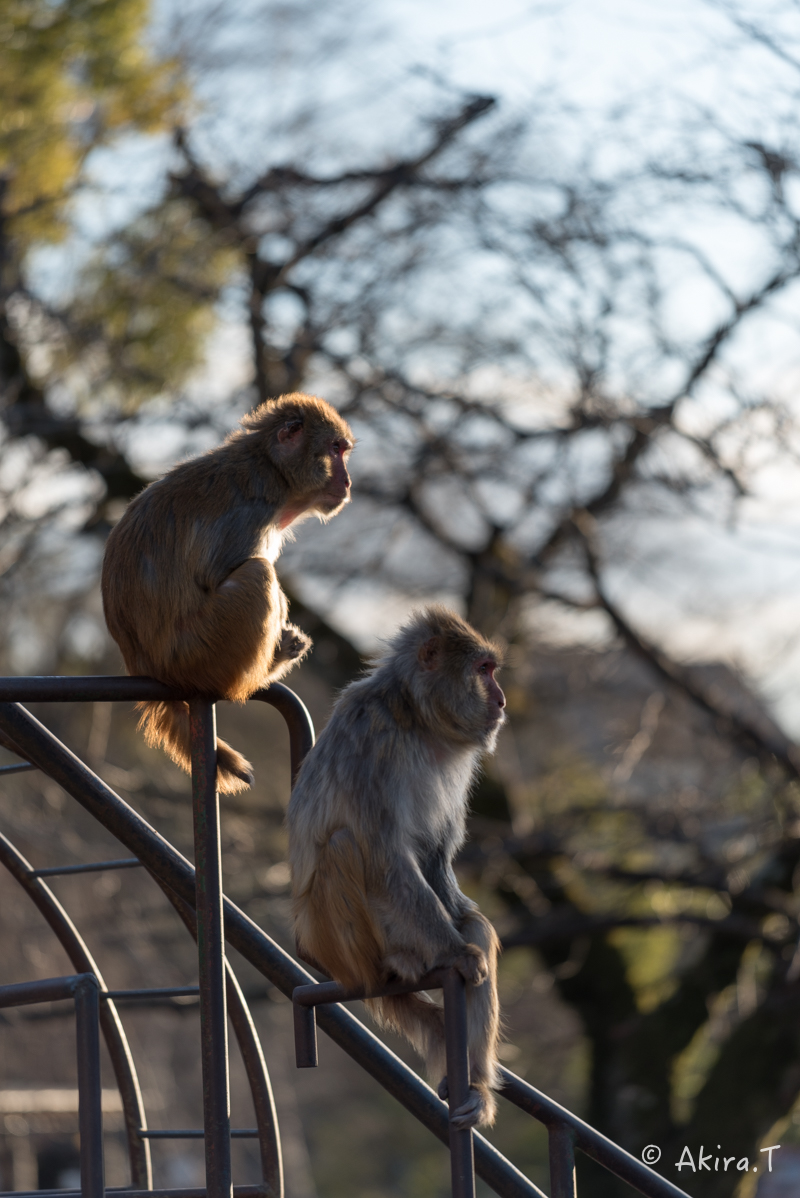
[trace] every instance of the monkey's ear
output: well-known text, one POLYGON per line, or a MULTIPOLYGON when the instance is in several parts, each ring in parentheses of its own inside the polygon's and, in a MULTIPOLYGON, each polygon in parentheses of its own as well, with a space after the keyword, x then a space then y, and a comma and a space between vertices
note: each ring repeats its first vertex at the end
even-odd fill
POLYGON ((288 449, 292 449, 299 448, 303 440, 303 421, 297 416, 286 421, 284 425, 277 430, 277 439, 278 443, 288 449))
POLYGON ((441 653, 441 644, 439 636, 434 636, 421 644, 418 650, 418 660, 420 665, 423 670, 430 671, 436 670, 440 665, 441 653))

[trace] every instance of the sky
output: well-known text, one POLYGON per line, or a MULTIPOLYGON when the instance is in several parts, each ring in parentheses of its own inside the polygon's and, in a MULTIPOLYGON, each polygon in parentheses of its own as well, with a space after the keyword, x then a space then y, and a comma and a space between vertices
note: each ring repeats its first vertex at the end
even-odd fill
MULTIPOLYGON (((325 98, 333 115, 330 147, 319 146, 319 156, 353 145, 385 147, 387 125, 404 126, 431 109, 431 96, 458 95, 458 87, 496 95, 507 112, 528 110, 544 97, 573 112, 573 127, 586 143, 614 105, 626 105, 631 130, 651 138, 656 151, 673 112, 710 108, 738 129, 762 131, 792 117, 782 99, 800 77, 754 43, 743 49, 740 34, 716 4, 696 0, 542 0, 538 2, 458 0, 370 0, 351 4, 354 48, 349 56, 330 53, 324 10, 318 8, 306 43, 257 24, 259 0, 240 0, 241 22, 229 27, 225 45, 199 44, 198 55, 230 53, 231 68, 214 72, 201 90, 203 137, 220 159, 250 168, 255 145, 263 161, 264 131, 284 111, 300 111, 306 91, 325 98), (234 116, 238 136, 233 144, 226 112, 234 116), (765 97, 774 97, 774 110, 765 115, 765 97)), ((791 733, 800 737, 800 473, 800 470, 788 462, 763 468, 757 479, 757 495, 742 506, 737 524, 712 530, 704 521, 652 521, 633 539, 637 570, 619 569, 608 581, 615 594, 635 612, 642 628, 685 658, 724 658, 748 671, 791 733)), ((137 139, 96 159, 95 170, 103 200, 88 196, 82 214, 88 240, 101 227, 126 220, 131 205, 154 197, 169 150, 137 139)), ((407 599, 379 602, 363 590, 357 601, 351 593, 336 602, 330 614, 365 647, 374 643, 387 621, 402 618, 407 599)), ((242 379, 241 336, 230 326, 221 330, 213 376, 199 382, 215 396, 242 379)), ((726 267, 750 271, 757 247, 737 242, 720 229, 701 232, 726 267)), ((789 51, 800 45, 800 11, 771 0, 750 7, 751 16, 769 14, 789 51), (781 27, 779 12, 791 11, 781 27)), ((153 34, 163 42, 175 36, 171 18, 183 8, 193 16, 203 5, 196 0, 161 0, 153 34)), ((682 305, 686 322, 703 315, 704 296, 697 290, 682 305)), ((140 458, 146 459, 154 441, 152 428, 144 434, 140 458)), ((168 430, 162 425, 157 441, 164 453, 170 452, 168 430)), ((271 161, 281 161, 284 148, 276 141, 270 148, 271 161)), ((757 337, 748 351, 754 365, 761 348, 757 337)), ((301 12, 304 0, 290 0, 287 10, 301 12)), ((587 640, 596 636, 596 625, 585 621, 587 640)), ((798 371, 788 382, 790 397, 800 375, 798 371)), ((577 143, 558 152, 582 152, 577 143)))
MULTIPOLYGON (((660 117, 680 104, 699 110, 708 105, 740 128, 765 129, 764 96, 775 95, 774 127, 785 117, 779 96, 796 84, 796 74, 754 43, 743 49, 740 34, 717 6, 694 0, 573 0, 527 4, 500 0, 490 6, 476 0, 398 0, 380 9, 390 15, 392 35, 377 53, 383 70, 398 79, 411 62, 458 85, 500 96, 506 105, 523 107, 545 91, 583 113, 587 127, 616 103, 625 102, 658 137, 660 117)), ((800 736, 800 471, 793 462, 767 464, 756 475, 756 495, 742 505, 736 524, 711 529, 705 520, 651 521, 635 540, 636 571, 618 569, 608 580, 612 590, 637 616, 641 628, 682 658, 723 659, 748 672, 789 732, 800 736)), ((368 646, 379 636, 387 615, 363 589, 359 596, 350 590, 337 604, 336 617, 349 633, 368 646)), ((729 269, 738 256, 742 273, 750 271, 758 247, 737 242, 718 229, 715 251, 729 269)), ((800 38, 800 10, 781 24, 776 14, 787 6, 764 2, 740 9, 751 16, 768 15, 785 34, 785 46, 793 50, 800 38)), ((690 295, 683 316, 688 323, 701 311, 703 297, 690 295)), ((394 599, 388 604, 394 618, 402 618, 404 602, 394 599)), ((754 363, 764 343, 757 335, 749 351, 754 363)), ((562 621, 561 635, 575 635, 575 620, 562 621)), ((800 374, 793 371, 787 383, 788 399, 795 390, 800 374)), ((584 622, 588 641, 597 636, 597 622, 584 622)), ((797 366, 797 345, 789 348, 797 366)))
MULTIPOLYGON (((431 90, 456 95, 458 87, 497 96, 506 111, 530 110, 541 96, 574 113, 573 127, 586 141, 613 107, 625 104, 632 135, 649 137, 656 153, 673 114, 713 110, 721 122, 759 137, 795 115, 783 97, 795 90, 800 76, 739 31, 718 3, 691 0, 539 0, 497 0, 489 7, 481 0, 372 0, 352 6, 356 53, 332 72, 324 48, 324 22, 318 28, 321 50, 308 43, 309 75, 315 90, 328 98, 335 119, 341 113, 340 142, 385 145, 386 127, 425 112, 431 90), (359 107, 360 94, 368 98, 369 108, 359 107)), ((636 615, 641 629, 687 659, 722 658, 748 671, 789 731, 800 736, 800 574, 800 470, 786 460, 755 472, 756 494, 742 505, 735 524, 712 528, 703 520, 653 520, 631 534, 630 570, 623 565, 608 578, 611 589, 636 615)), ((298 105, 296 47, 264 38, 264 54, 252 58, 246 125, 258 143, 261 122, 273 117, 276 104, 298 105)), ((365 648, 373 645, 387 623, 402 617, 409 600, 383 596, 381 603, 363 587, 339 597, 329 614, 365 648)), ((695 232, 733 279, 751 276, 760 249, 722 227, 704 228, 698 211, 695 232)), ((737 10, 746 17, 768 17, 790 53, 800 45, 800 11, 780 2, 760 0, 737 10)), ((207 93, 209 130, 234 96, 242 94, 241 57, 229 92, 221 74, 207 93)), ((790 400, 800 375, 794 331, 770 351, 769 369, 787 351, 786 386, 790 400)), ((708 316, 701 288, 679 296, 680 317, 688 324, 708 316)), ((746 351, 753 371, 764 346, 763 333, 755 332, 746 351)), ((596 622, 584 621, 586 639, 596 637, 596 622)), ((558 147, 558 153, 583 152, 577 145, 558 147)), ((257 47, 256 24, 244 30, 257 47)))

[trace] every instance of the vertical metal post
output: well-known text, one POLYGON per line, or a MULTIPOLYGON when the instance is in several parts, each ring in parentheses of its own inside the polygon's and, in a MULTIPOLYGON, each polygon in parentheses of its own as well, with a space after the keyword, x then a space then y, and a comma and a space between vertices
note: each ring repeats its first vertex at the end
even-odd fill
MULTIPOLYGON (((448 1102, 450 1115, 469 1098, 469 1073, 466 990, 464 979, 456 969, 447 969, 442 975, 444 1001, 445 1041, 448 1088, 448 1102)), ((449 1133, 451 1160, 452 1198, 475 1198, 475 1186, 472 1129, 458 1130, 451 1123, 449 1133)))
POLYGON ((549 1150, 550 1188, 551 1198, 577 1198, 575 1168, 574 1133, 568 1125, 561 1123, 550 1124, 548 1131, 549 1150))
POLYGON ((196 883, 197 936, 198 942, 202 1064, 207 1198, 232 1198, 232 1185, 230 1136, 230 1102, 225 975, 225 950, 223 916, 219 806, 216 784, 216 726, 214 704, 197 698, 189 703, 192 753, 192 780, 196 883))
POLYGON ((318 1066, 318 1056, 317 1033, 315 1010, 313 1006, 309 1007, 303 1006, 298 1003, 293 1003, 296 1068, 314 1068, 318 1066))
POLYGON ((104 1173, 101 1076, 99 1026, 99 988, 96 978, 90 975, 83 975, 75 986, 74 997, 76 1016, 77 1063, 79 1104, 80 1160, 81 1198, 104 1198, 104 1173))

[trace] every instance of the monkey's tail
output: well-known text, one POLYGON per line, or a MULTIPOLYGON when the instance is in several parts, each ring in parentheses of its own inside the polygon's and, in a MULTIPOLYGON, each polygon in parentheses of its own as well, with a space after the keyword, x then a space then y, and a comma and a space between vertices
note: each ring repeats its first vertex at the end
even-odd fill
MULTIPOLYGON (((137 703, 137 708, 141 713, 138 728, 143 732, 147 745, 160 746, 174 762, 187 772, 191 772, 191 747, 188 703, 180 701, 150 701, 137 703)), ((223 793, 236 793, 252 785, 254 778, 251 764, 223 740, 217 739, 217 781, 219 790, 223 793)))
POLYGON ((425 1061, 431 1078, 438 1080, 445 1073, 444 1028, 443 1008, 423 993, 385 997, 365 1001, 367 1008, 380 1026, 398 1033, 407 1039, 425 1061))

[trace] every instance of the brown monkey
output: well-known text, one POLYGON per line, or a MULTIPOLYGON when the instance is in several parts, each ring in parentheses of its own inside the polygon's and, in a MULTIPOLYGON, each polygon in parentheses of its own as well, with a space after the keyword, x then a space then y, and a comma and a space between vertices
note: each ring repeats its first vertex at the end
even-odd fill
MULTIPOLYGON (((374 990, 393 978, 412 982, 434 967, 456 966, 467 982, 471 1095, 452 1117, 456 1126, 467 1127, 495 1120, 499 1021, 496 987, 497 937, 490 923, 459 889, 451 863, 464 838, 468 793, 481 753, 493 750, 504 715, 505 698, 494 676, 500 660, 499 650, 448 609, 436 605, 414 616, 396 635, 376 667, 342 693, 325 730, 303 764, 287 812, 295 926, 299 952, 346 987, 374 990)), ((404 1034, 426 1060, 435 1081, 445 1072, 442 1008, 423 994, 373 999, 368 1004, 380 1023, 404 1034)), ((444 1077, 439 1092, 447 1097, 444 1077)))
MULTIPOLYGON (((219 448, 174 468, 135 498, 109 536, 103 565, 102 587, 105 618, 131 675, 146 675, 199 695, 243 701, 257 689, 283 676, 310 649, 310 639, 287 620, 288 606, 274 567, 289 525, 311 514, 327 521, 348 502, 350 485, 346 462, 354 443, 347 424, 327 402, 299 392, 262 403, 219 448)), ((188 704, 176 702, 140 703, 141 723, 148 744, 160 744, 179 765, 190 770, 188 704)), ((219 790, 232 793, 253 783, 251 765, 223 741, 216 742, 219 790)))

